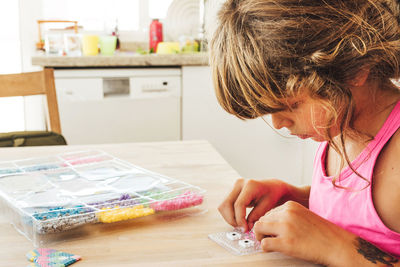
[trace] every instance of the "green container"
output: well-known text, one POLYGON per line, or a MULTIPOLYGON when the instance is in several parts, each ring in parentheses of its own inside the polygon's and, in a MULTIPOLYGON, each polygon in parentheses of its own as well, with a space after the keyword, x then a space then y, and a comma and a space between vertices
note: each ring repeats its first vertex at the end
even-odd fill
POLYGON ((101 36, 99 41, 100 45, 100 51, 102 55, 107 55, 109 56, 114 55, 116 48, 117 39, 116 36, 101 36))

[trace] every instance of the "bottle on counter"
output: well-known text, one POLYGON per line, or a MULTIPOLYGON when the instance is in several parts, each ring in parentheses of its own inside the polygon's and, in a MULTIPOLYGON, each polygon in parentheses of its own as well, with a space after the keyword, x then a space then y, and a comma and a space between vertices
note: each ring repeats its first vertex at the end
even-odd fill
POLYGON ((162 23, 157 19, 153 19, 150 25, 149 36, 149 47, 150 53, 156 53, 157 51, 157 47, 158 43, 163 41, 163 34, 162 23))
POLYGON ((116 20, 116 22, 115 27, 112 33, 112 36, 116 36, 116 49, 118 50, 120 47, 119 33, 118 24, 118 20, 116 20))

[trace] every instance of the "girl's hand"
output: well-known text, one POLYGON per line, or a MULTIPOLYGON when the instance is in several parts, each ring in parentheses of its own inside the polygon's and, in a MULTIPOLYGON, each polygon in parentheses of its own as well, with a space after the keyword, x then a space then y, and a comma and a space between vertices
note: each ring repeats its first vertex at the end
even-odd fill
POLYGON ((235 184, 233 189, 226 199, 221 204, 218 209, 222 216, 231 226, 243 228, 243 231, 247 231, 251 229, 256 221, 268 211, 281 203, 280 201, 287 192, 288 190, 288 185, 282 181, 276 180, 266 180, 262 181, 238 179, 235 184), (246 207, 254 207, 252 211, 249 214, 246 221, 246 207))
POLYGON ((344 262, 351 262, 358 258, 353 256, 355 252, 354 245, 355 235, 324 219, 315 214, 297 202, 289 201, 284 204, 270 211, 259 219, 259 221, 255 223, 254 230, 257 240, 261 241, 261 246, 264 251, 269 252, 274 251, 281 252, 288 255, 317 263, 336 266, 337 265, 345 266, 344 262))

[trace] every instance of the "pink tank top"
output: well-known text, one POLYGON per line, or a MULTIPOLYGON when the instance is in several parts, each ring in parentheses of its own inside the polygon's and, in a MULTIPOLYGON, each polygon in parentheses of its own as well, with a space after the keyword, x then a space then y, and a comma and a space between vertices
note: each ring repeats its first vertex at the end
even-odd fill
MULTIPOLYGON (((311 189, 309 201, 309 209, 320 216, 353 233, 368 241, 383 250, 397 257, 400 257, 400 233, 395 232, 386 227, 378 215, 373 203, 371 190, 371 186, 362 189, 369 184, 358 176, 348 167, 345 167, 336 181, 337 185, 351 189, 352 190, 338 188, 333 186, 331 180, 333 178, 326 175, 325 164, 326 154, 328 143, 323 141, 318 148, 314 163, 313 179, 311 189)), ((387 142, 400 126, 400 101, 399 101, 376 136, 352 163, 352 165, 361 175, 372 183, 373 170, 377 158, 380 152, 387 142)))

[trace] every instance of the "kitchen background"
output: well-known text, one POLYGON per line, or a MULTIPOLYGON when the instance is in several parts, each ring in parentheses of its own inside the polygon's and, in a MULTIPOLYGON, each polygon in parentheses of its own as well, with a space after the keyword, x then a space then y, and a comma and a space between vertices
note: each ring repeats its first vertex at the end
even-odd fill
MULTIPOLYGON (((183 64, 173 63, 169 66, 163 63, 163 67, 148 66, 139 68, 126 68, 126 66, 107 68, 63 68, 55 71, 56 83, 63 133, 70 144, 122 142, 167 141, 206 139, 213 145, 241 176, 248 178, 280 178, 295 184, 310 184, 313 156, 317 144, 311 141, 302 141, 289 136, 284 132, 277 132, 261 119, 242 121, 224 112, 217 104, 212 86, 210 68, 205 64, 183 64), (133 94, 139 85, 145 88, 153 88, 157 82, 168 84, 165 92, 154 92, 137 96, 133 94), (108 93, 107 88, 117 85, 118 94, 108 93), (128 88, 126 92, 122 88, 125 84, 128 88)), ((0 23, 2 31, 0 38, 0 73, 15 73, 39 70, 46 64, 32 63, 36 56, 36 61, 45 60, 46 55, 39 54, 35 47, 38 40, 38 26, 36 22, 40 19, 78 20, 79 32, 99 35, 110 34, 118 24, 121 47, 148 48, 149 26, 153 18, 159 18, 164 27, 164 41, 178 41, 183 36, 197 39, 210 36, 215 25, 215 15, 222 0, 47 0, 0 0, 0 23)), ((29 99, 23 98, 0 99, 0 132, 43 129, 47 123, 36 113, 45 111, 40 109, 44 100, 36 96, 29 99)), ((52 26, 42 27, 43 34, 52 31, 52 26)), ((133 50, 125 55, 131 58, 133 50)), ((124 53, 114 56, 124 57, 124 53)), ((207 57, 207 53, 200 53, 207 57)))

